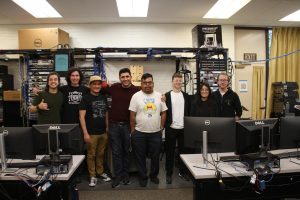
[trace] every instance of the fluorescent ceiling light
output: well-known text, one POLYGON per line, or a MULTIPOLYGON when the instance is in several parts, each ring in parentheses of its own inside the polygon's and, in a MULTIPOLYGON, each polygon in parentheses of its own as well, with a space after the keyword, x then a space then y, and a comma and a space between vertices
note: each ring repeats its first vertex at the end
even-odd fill
POLYGON ((26 11, 32 15, 36 18, 61 18, 62 16, 45 0, 11 0, 14 2, 26 11))
POLYGON ((149 0, 116 0, 118 11, 120 17, 147 17, 148 10, 149 0))
POLYGON ((289 15, 279 20, 280 21, 300 21, 300 10, 297 10, 299 11, 294 11, 296 12, 292 13, 289 15))
POLYGON ((203 18, 208 18, 223 19, 227 19, 229 18, 237 12, 243 7, 251 1, 252 0, 218 0, 211 9, 207 12, 203 18))

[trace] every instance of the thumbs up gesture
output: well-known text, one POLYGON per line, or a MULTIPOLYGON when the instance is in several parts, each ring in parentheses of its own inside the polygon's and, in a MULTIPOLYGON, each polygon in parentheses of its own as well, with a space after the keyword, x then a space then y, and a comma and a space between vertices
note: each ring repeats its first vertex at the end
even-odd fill
POLYGON ((38 108, 41 110, 49 110, 48 105, 48 104, 44 102, 44 99, 41 99, 43 100, 39 103, 41 104, 38 104, 38 108))

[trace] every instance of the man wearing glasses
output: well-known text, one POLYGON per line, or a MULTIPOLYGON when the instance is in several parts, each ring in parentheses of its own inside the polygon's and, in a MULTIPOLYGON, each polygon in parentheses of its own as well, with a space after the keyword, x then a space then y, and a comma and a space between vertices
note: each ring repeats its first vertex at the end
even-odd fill
POLYGON ((228 74, 224 73, 220 73, 218 76, 218 85, 219 87, 217 91, 213 92, 213 94, 212 94, 216 101, 218 106, 218 109, 220 117, 233 117, 237 120, 239 120, 242 114, 242 108, 240 100, 238 95, 234 91, 229 88, 229 82, 230 80, 228 74))
POLYGON ((158 174, 159 172, 159 158, 160 150, 162 139, 162 130, 164 126, 166 118, 166 113, 167 107, 165 103, 161 99, 161 94, 153 90, 154 86, 153 77, 150 73, 144 73, 141 79, 141 90, 133 95, 131 99, 129 107, 130 113, 130 117, 131 135, 133 147, 136 157, 137 165, 140 177, 139 182, 141 187, 146 187, 148 178, 147 174, 146 157, 149 157, 151 160, 150 180, 155 184, 159 184, 158 174))

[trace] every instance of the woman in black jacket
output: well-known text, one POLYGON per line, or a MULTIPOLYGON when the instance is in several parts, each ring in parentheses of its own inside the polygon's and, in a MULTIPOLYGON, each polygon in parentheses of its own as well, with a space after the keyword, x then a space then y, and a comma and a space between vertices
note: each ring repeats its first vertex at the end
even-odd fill
POLYGON ((190 116, 205 117, 217 117, 218 115, 218 113, 217 104, 215 100, 212 96, 211 93, 212 93, 210 88, 208 84, 206 83, 201 83, 199 89, 199 90, 192 98, 190 108, 190 116))

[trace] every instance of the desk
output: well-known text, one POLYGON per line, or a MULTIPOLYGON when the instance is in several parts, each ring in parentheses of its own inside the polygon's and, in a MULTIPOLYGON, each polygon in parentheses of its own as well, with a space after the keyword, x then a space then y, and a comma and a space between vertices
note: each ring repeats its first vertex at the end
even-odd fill
MULTIPOLYGON (((72 193, 74 190, 75 181, 74 179, 77 173, 78 168, 83 161, 85 157, 84 155, 73 155, 72 157, 73 161, 73 165, 69 170, 68 174, 62 174, 54 175, 49 179, 56 183, 52 185, 44 196, 44 197, 38 199, 47 199, 56 200, 57 196, 61 196, 65 200, 73 199, 72 197, 72 193)), ((27 186, 24 182, 19 180, 16 176, 12 176, 7 173, 0 173, 0 183, 3 187, 7 187, 8 192, 13 198, 25 200, 29 199, 31 200, 35 197, 33 192, 31 188, 27 186), (21 195, 16 193, 21 193, 21 195)), ((21 169, 23 174, 25 174, 31 178, 35 180, 40 180, 38 179, 42 178, 35 173, 35 168, 31 168, 27 169, 21 169)), ((1 198, 1 192, 0 195, 1 198)))
MULTIPOLYGON (((232 163, 224 163, 220 162, 218 166, 221 171, 225 188, 219 184, 216 178, 215 170, 210 170, 198 168, 196 167, 206 167, 203 163, 202 154, 184 154, 179 155, 189 170, 193 177, 193 183, 194 187, 193 191, 194 195, 194 200, 205 199, 270 199, 288 197, 300 197, 300 165, 290 162, 290 158, 281 159, 280 164, 281 165, 280 169, 272 169, 275 173, 271 181, 266 184, 266 188, 260 195, 253 190, 253 186, 250 182, 250 177, 254 173, 251 171, 247 171, 246 169, 241 163, 237 162, 233 167, 232 163)), ((219 153, 218 156, 225 156, 234 155, 233 153, 219 153)), ((272 152, 275 154, 292 150, 277 150, 272 152)), ((212 165, 208 163, 207 168, 213 169, 212 165)), ((216 159, 218 155, 212 154, 213 158, 216 159)), ((207 158, 212 161, 210 153, 207 158)))

